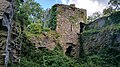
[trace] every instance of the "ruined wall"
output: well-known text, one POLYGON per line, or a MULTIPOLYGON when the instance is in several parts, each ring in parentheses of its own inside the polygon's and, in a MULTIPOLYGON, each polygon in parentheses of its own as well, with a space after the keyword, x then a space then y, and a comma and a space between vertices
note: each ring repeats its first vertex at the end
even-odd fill
MULTIPOLYGON (((107 66, 107 64, 108 62, 110 66, 111 64, 119 67, 120 65, 120 60, 118 60, 120 57, 120 22, 119 18, 120 20, 119 14, 120 16, 120 11, 119 11, 115 13, 114 13, 109 16, 105 17, 102 17, 87 25, 86 24, 86 29, 81 33, 80 38, 80 44, 82 47, 82 52, 79 52, 81 53, 83 52, 86 56, 91 56, 96 55, 101 57, 106 62, 102 65, 105 67, 107 66), (103 20, 105 21, 100 21, 103 20)), ((113 67, 112 65, 111 67, 113 67)))
POLYGON ((0 19, 2 20, 0 21, 0 30, 2 34, 1 34, 1 43, 0 43, 0 47, 1 49, 0 50, 1 52, 0 52, 0 64, 2 66, 4 65, 4 60, 6 56, 5 55, 8 54, 8 51, 5 51, 6 50, 6 44, 8 44, 9 39, 7 39, 8 38, 8 27, 10 27, 10 25, 7 23, 9 16, 8 16, 10 12, 9 11, 8 7, 10 7, 10 2, 6 1, 6 0, 2 0, 2 1, 0 1, 0 19), (7 27, 7 26, 9 26, 7 27), (7 53, 5 54, 5 53, 7 53), (4 35, 4 36, 3 35, 4 35))
POLYGON ((98 30, 109 25, 113 26, 111 25, 116 24, 118 24, 120 22, 120 18, 119 15, 120 17, 120 12, 118 11, 114 13, 112 13, 112 14, 108 16, 104 16, 97 19, 96 19, 88 24, 85 25, 85 30, 95 29, 99 29, 98 30))
MULTIPOLYGON (((74 52, 78 52, 75 50, 74 49, 78 49, 79 48, 78 43, 78 33, 80 33, 80 23, 86 23, 86 20, 87 14, 85 9, 82 9, 76 8, 74 4, 69 5, 57 4, 52 7, 56 8, 56 32, 60 34, 61 35, 60 42, 61 46, 63 47, 64 53, 67 52, 67 48, 70 46, 73 48, 70 48, 74 50, 73 51, 74 52)), ((70 54, 71 52, 71 51, 69 52, 70 54)), ((75 54, 76 54, 76 53, 72 53, 75 54)))
POLYGON ((106 20, 108 20, 108 16, 104 16, 104 17, 99 18, 93 21, 86 25, 85 29, 101 29, 101 28, 106 26, 107 25, 106 20))
POLYGON ((21 40, 21 26, 19 22, 13 20, 14 11, 15 5, 14 6, 15 2, 14 0, 0 0, 0 67, 7 67, 8 63, 9 60, 13 62, 14 63, 19 62, 20 57, 21 43, 22 45, 20 38, 21 40))
MULTIPOLYGON (((94 52, 98 53, 97 52, 101 51, 101 48, 102 50, 105 46, 112 45, 112 46, 114 45, 120 46, 117 44, 120 44, 120 39, 119 41, 120 37, 119 38, 120 34, 120 31, 119 33, 120 27, 120 22, 119 18, 120 20, 119 14, 120 16, 120 11, 116 12, 108 16, 106 16, 99 18, 92 22, 86 25, 85 24, 85 28, 84 33, 83 31, 81 38, 82 36, 82 42, 83 40, 82 45, 84 46, 85 52, 86 54, 94 52)), ((119 48, 118 46, 116 49, 116 51, 118 47, 119 48)), ((117 46, 113 46, 115 47, 117 46)))
MULTIPOLYGON (((59 34, 54 31, 47 31, 49 32, 44 32, 40 34, 34 35, 36 34, 31 34, 27 35, 27 37, 35 47, 37 49, 43 49, 44 48, 49 50, 53 50, 59 43, 59 34)), ((26 34, 27 34, 27 33, 26 32, 26 34)))

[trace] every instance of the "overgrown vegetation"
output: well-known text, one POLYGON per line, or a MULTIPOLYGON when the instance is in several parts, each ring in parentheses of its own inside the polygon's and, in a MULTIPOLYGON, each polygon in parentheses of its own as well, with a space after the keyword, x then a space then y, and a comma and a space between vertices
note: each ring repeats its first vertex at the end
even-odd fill
MULTIPOLYGON (((56 8, 57 10, 56 6, 53 6, 51 10, 51 15, 50 20, 48 23, 49 28, 43 28, 43 22, 41 18, 43 17, 43 11, 40 5, 33 0, 28 0, 24 3, 22 3, 18 0, 16 0, 16 6, 19 8, 16 8, 14 19, 18 20, 20 22, 24 29, 23 36, 23 41, 21 55, 21 60, 19 64, 14 64, 10 62, 9 63, 9 67, 119 67, 120 65, 120 50, 116 47, 120 47, 118 42, 116 43, 115 39, 120 32, 120 12, 116 12, 110 15, 109 18, 106 23, 107 23, 106 26, 98 30, 96 29, 85 30, 81 35, 82 39, 80 38, 81 47, 83 48, 82 52, 80 56, 80 58, 74 59, 76 58, 69 57, 64 54, 61 47, 57 44, 57 46, 55 49, 51 51, 47 49, 36 49, 34 45, 29 40, 27 36, 39 36, 42 32, 46 32, 51 30, 55 30, 56 28, 56 19, 57 21, 56 13, 57 15, 56 8), (87 41, 88 39, 91 40, 91 44, 97 37, 98 36, 100 37, 105 36, 110 36, 111 43, 110 41, 108 45, 105 41, 105 43, 103 43, 103 47, 99 46, 91 48, 91 50, 88 54, 85 52, 84 51, 84 44, 82 43, 86 43, 89 41, 87 41), (102 47, 101 48, 101 49, 98 48, 102 47), (95 50, 97 49, 98 51, 95 50), (112 25, 111 23, 112 21, 112 25), (94 36, 95 35, 97 36, 94 36)), ((71 20, 75 19, 75 17, 71 17, 71 20)), ((99 45, 94 43, 93 45, 99 45)), ((90 18, 89 18, 90 20, 92 19, 90 18)), ((99 14, 98 15, 99 17, 99 14)))
MULTIPOLYGON (((95 28, 97 29, 90 28, 89 30, 85 30, 81 35, 82 39, 81 38, 82 42, 81 44, 84 46, 84 49, 86 57, 94 57, 94 55, 97 59, 96 60, 92 58, 91 60, 96 62, 97 66, 92 65, 94 66, 92 67, 119 67, 120 65, 120 52, 119 47, 120 47, 119 43, 120 44, 118 40, 120 32, 120 23, 119 16, 118 16, 120 12, 117 12, 113 13, 108 17, 109 19, 109 23, 108 20, 106 21, 110 24, 107 24, 106 26, 99 29, 95 28)), ((85 60, 87 61, 90 59, 88 58, 85 60)))
POLYGON ((68 57, 64 55, 61 47, 60 46, 56 47, 53 51, 49 51, 46 49, 39 50, 39 49, 32 48, 34 46, 31 45, 29 45, 29 47, 26 45, 24 45, 22 50, 21 61, 19 64, 14 64, 16 65, 11 64, 8 66, 13 67, 57 67, 55 66, 60 67, 72 67, 70 66, 74 67, 78 67, 79 65, 80 64, 76 63, 77 61, 72 58, 68 57), (30 48, 29 49, 30 46, 32 47, 30 48))
POLYGON ((51 9, 51 17, 49 21, 49 27, 51 30, 55 30, 56 28, 57 16, 56 18, 57 12, 56 11, 57 7, 55 6, 54 5, 51 9))

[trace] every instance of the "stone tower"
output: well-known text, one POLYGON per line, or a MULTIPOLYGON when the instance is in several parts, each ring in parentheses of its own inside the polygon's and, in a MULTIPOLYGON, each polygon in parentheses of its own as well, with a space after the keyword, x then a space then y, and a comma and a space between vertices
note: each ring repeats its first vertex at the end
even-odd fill
POLYGON ((61 4, 57 4, 53 6, 56 7, 56 13, 57 11, 56 15, 57 13, 56 18, 57 18, 56 21, 56 28, 57 34, 58 32, 61 36, 60 41, 61 46, 63 47, 64 53, 65 53, 72 56, 78 56, 78 53, 75 53, 80 51, 78 50, 79 48, 78 35, 83 27, 81 29, 81 25, 85 23, 86 23, 87 11, 84 9, 80 9, 75 7, 75 4, 65 5, 61 4))

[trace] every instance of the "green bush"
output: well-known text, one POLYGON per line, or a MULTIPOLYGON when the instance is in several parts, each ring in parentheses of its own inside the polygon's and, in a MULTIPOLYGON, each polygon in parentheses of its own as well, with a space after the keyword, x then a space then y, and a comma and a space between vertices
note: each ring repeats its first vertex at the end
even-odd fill
POLYGON ((21 60, 19 64, 14 64, 10 63, 9 66, 10 67, 80 67, 79 63, 77 63, 77 61, 75 59, 68 57, 65 55, 64 55, 62 50, 61 47, 57 46, 59 47, 57 47, 52 51, 50 51, 46 49, 38 50, 40 49, 36 50, 31 48, 32 49, 26 49, 25 47, 23 51, 27 51, 24 53, 22 53, 21 60))
POLYGON ((34 34, 38 34, 41 33, 42 29, 42 25, 39 23, 30 23, 32 24, 28 25, 27 30, 32 33, 34 34))
POLYGON ((47 32, 50 31, 50 28, 43 28, 42 30, 43 32, 47 32))

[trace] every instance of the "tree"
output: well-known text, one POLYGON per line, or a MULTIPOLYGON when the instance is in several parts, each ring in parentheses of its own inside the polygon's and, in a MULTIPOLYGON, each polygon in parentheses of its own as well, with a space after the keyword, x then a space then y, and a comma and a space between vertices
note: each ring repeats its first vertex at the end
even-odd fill
POLYGON ((100 17, 101 17, 102 14, 100 12, 96 12, 94 13, 90 16, 88 16, 87 21, 87 22, 91 22, 100 17))
POLYGON ((109 6, 109 7, 104 9, 103 11, 103 15, 109 15, 115 11, 113 8, 114 7, 109 6))
POLYGON ((99 18, 102 14, 100 12, 97 12, 93 13, 92 17, 93 15, 93 19, 95 19, 99 18))
POLYGON ((24 8, 27 14, 28 14, 30 19, 32 19, 33 22, 36 22, 36 20, 40 19, 40 21, 43 14, 43 10, 40 5, 40 4, 36 2, 33 0, 27 0, 23 5, 22 7, 24 8))
POLYGON ((87 21, 88 23, 93 21, 93 17, 92 16, 88 16, 87 21))
POLYGON ((107 3, 110 5, 116 8, 115 9, 115 10, 119 10, 120 8, 120 0, 111 0, 107 3))
POLYGON ((23 22, 27 28, 27 25, 31 24, 33 22, 37 22, 37 20, 41 20, 41 18, 43 15, 43 8, 42 10, 41 5, 33 0, 27 0, 23 3, 20 2, 20 0, 16 0, 16 6, 15 15, 14 13, 15 16, 13 17, 21 22, 23 22))

